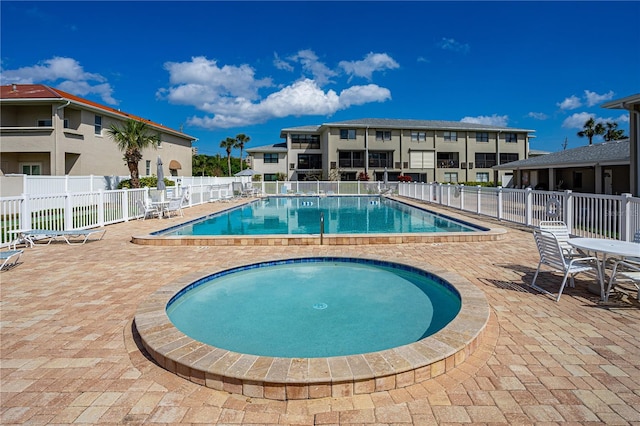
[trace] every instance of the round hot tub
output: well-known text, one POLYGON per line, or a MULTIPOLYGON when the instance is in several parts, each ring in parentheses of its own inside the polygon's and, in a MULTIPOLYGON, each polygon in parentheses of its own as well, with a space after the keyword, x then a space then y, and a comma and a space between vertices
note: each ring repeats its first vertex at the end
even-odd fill
POLYGON ((158 291, 141 304, 136 315, 135 324, 144 345, 154 359, 165 368, 193 381, 214 388, 255 397, 290 399, 321 397, 372 392, 402 387, 428 379, 458 365, 475 349, 489 316, 488 304, 480 291, 457 275, 442 271, 432 271, 410 264, 359 258, 314 257, 276 260, 187 277, 158 291))

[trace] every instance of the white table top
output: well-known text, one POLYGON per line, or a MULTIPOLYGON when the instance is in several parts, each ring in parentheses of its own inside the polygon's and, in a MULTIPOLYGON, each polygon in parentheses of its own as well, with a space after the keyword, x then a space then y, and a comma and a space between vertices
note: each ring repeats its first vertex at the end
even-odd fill
POLYGON ((584 250, 597 252, 616 255, 626 257, 631 257, 640 256, 640 244, 632 242, 621 241, 601 238, 570 238, 567 243, 572 246, 584 250))

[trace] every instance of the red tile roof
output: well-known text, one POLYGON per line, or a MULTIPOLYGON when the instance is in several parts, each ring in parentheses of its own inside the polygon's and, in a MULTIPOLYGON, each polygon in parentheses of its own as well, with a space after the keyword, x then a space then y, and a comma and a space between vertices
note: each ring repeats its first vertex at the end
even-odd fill
POLYGON ((188 139, 195 140, 196 138, 147 119, 131 114, 82 98, 61 90, 52 88, 48 86, 39 84, 9 84, 0 86, 0 99, 35 99, 68 100, 78 104, 82 104, 112 114, 122 117, 124 119, 131 119, 146 123, 151 126, 164 129, 173 133, 179 134, 183 137, 188 139))

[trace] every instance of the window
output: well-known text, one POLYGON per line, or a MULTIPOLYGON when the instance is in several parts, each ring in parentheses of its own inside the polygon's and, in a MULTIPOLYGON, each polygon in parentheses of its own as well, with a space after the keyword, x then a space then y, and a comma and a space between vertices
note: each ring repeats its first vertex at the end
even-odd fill
POLYGON ((276 153, 264 153, 264 163, 278 163, 278 154, 276 153))
POLYGON ((360 168, 364 167, 364 151, 339 151, 339 168, 360 168))
POLYGON ((99 115, 95 115, 94 122, 94 134, 99 135, 101 135, 102 129, 102 117, 99 115))
POLYGON ((298 154, 298 169, 308 170, 311 169, 322 169, 322 156, 319 154, 298 154))
POLYGON ((148 176, 151 174, 151 160, 146 160, 145 163, 145 175, 148 176))
POLYGON ((496 153, 476 153, 475 158, 476 168, 490 168, 496 165, 496 153))
POLYGON ((392 167, 393 161, 393 152, 370 152, 368 161, 369 167, 373 168, 392 167))
POLYGON ((52 120, 50 119, 40 119, 38 120, 37 121, 37 126, 40 127, 52 127, 52 120))
POLYGON ((516 161, 519 159, 519 155, 516 153, 500 153, 500 164, 503 164, 511 162, 516 161))
POLYGON ((489 173, 487 172, 480 172, 476 173, 476 182, 489 182, 489 173))
POLYGON ((162 147, 162 138, 160 133, 157 133, 157 147, 160 148, 162 147))
POLYGON ((354 129, 340 129, 340 139, 356 139, 356 130, 354 129))
POLYGON ((30 175, 40 175, 42 174, 41 169, 41 164, 35 163, 22 163, 24 164, 20 164, 21 173, 23 174, 30 175))
POLYGON ((445 131, 444 134, 444 140, 447 141, 457 141, 457 132, 453 131, 445 131))
POLYGON ((291 134, 291 148, 304 149, 304 148, 319 149, 320 147, 320 139, 319 135, 303 134, 291 134))
POLYGON ((64 120, 63 118, 63 128, 68 129, 69 127, 69 121, 66 117, 64 120))
POLYGON ((422 141, 426 141, 426 132, 411 131, 411 141, 415 141, 419 142, 422 141))
POLYGON ((488 132, 476 132, 476 142, 489 142, 489 136, 488 132))
POLYGON ((275 174, 269 174, 265 173, 263 176, 264 181, 277 181, 277 179, 278 175, 274 173, 275 174))
POLYGON ((434 169, 434 158, 435 156, 433 151, 410 151, 409 165, 411 169, 434 169))
POLYGON ((517 135, 516 133, 505 133, 505 142, 510 143, 516 143, 518 142, 517 135))
POLYGON ((376 131, 376 140, 391 140, 391 131, 376 131))
POLYGON ((458 182, 458 173, 456 172, 445 172, 444 175, 444 181, 446 182, 455 183, 453 182, 458 182))
POLYGON ((459 168, 459 158, 457 152, 439 152, 437 155, 437 162, 438 168, 459 168))

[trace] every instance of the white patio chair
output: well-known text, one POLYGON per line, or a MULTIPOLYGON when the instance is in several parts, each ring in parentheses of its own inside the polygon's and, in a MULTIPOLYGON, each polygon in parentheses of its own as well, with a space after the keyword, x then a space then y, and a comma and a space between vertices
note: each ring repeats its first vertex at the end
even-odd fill
POLYGON ((553 233, 539 230, 534 230, 533 234, 540 256, 540 260, 535 274, 530 287, 556 298, 558 302, 560 298, 569 277, 570 281, 570 286, 575 287, 574 276, 580 273, 595 270, 597 275, 599 275, 599 271, 597 267, 591 266, 598 263, 596 257, 585 257, 579 258, 568 255, 564 252, 558 239, 553 233), (552 293, 535 285, 536 280, 543 265, 553 268, 556 271, 563 273, 563 279, 558 292, 557 297, 552 293))
POLYGON ((571 237, 569 227, 562 221, 541 221, 539 224, 539 228, 540 230, 554 234, 560 245, 563 251, 566 255, 575 256, 580 256, 585 255, 585 253, 581 253, 571 246, 568 242, 571 237))
POLYGON ((178 215, 179 213, 182 218, 183 216, 182 206, 183 198, 173 198, 169 200, 169 203, 165 210, 165 214, 169 217, 173 214, 178 215))
MULTIPOLYGON (((624 258, 615 262, 607 289, 609 293, 618 280, 629 280, 635 287, 637 291, 637 300, 640 301, 640 248, 638 257, 630 257, 624 258)), ((634 236, 633 242, 640 244, 640 230, 638 230, 634 236)))
POLYGON ((142 217, 144 221, 148 216, 154 217, 154 216, 159 218, 161 213, 159 209, 154 206, 150 205, 152 204, 148 204, 143 200, 137 200, 136 202, 138 209, 143 213, 142 217))

